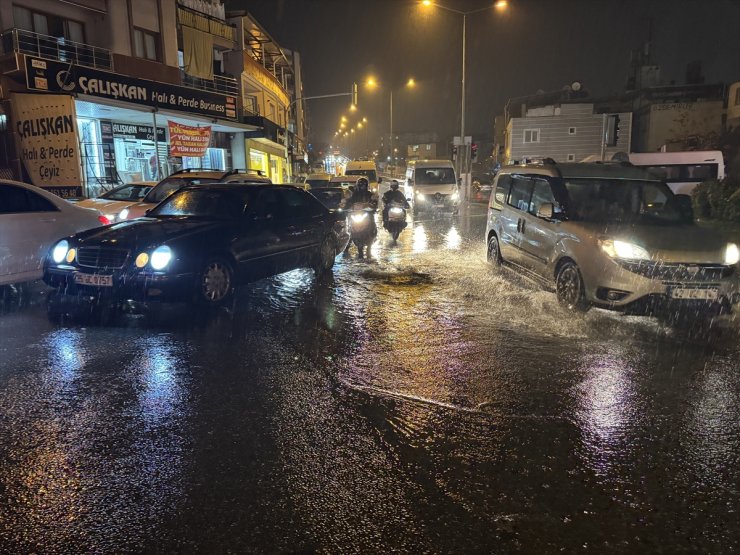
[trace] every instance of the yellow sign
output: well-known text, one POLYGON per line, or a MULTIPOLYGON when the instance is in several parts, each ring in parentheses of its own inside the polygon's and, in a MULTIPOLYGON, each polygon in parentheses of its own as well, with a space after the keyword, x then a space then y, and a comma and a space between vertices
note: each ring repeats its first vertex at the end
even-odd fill
POLYGON ((73 98, 68 95, 11 93, 11 105, 12 127, 18 155, 33 184, 40 187, 81 186, 80 159, 77 136, 76 114, 73 98))

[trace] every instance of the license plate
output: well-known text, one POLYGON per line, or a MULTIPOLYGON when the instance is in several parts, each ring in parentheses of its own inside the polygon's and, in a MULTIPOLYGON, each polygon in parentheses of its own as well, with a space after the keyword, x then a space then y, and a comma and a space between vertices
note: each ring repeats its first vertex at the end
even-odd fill
POLYGON ((672 299, 691 300, 718 300, 718 288, 686 288, 680 287, 680 288, 672 288, 670 294, 672 299))
POLYGON ((103 275, 79 273, 74 273, 74 280, 76 284, 103 287, 113 287, 113 280, 111 275, 103 275))

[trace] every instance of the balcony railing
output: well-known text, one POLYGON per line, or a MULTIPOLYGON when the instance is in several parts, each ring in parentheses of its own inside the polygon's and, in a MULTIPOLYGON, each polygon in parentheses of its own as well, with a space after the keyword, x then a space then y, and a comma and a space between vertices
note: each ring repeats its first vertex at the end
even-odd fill
POLYGON ((236 78, 229 76, 214 75, 214 80, 208 80, 192 76, 182 71, 182 81, 185 86, 201 90, 237 96, 239 92, 238 82, 236 78))
POLYGON ((0 34, 0 42, 4 54, 17 52, 34 56, 41 58, 79 65, 98 69, 109 70, 113 68, 111 52, 112 51, 87 44, 74 42, 61 37, 54 37, 20 29, 14 28, 0 34))

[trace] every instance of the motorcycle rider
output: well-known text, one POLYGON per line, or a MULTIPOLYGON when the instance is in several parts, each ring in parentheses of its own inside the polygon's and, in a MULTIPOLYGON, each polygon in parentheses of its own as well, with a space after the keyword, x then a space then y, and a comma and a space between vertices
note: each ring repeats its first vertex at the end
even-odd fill
POLYGON ((393 204, 400 204, 406 209, 411 208, 403 192, 399 191, 399 181, 394 179, 390 185, 390 189, 382 196, 383 208, 382 216, 384 225, 388 222, 388 214, 392 203, 393 204))
MULTIPOLYGON (((377 196, 369 191, 369 182, 367 178, 362 177, 358 179, 355 191, 344 203, 344 208, 351 210, 355 204, 366 204, 376 211, 378 202, 377 196)), ((359 257, 363 258, 363 247, 358 247, 359 257)), ((370 245, 372 241, 367 244, 367 255, 370 259, 370 245)), ((375 219, 371 217, 370 225, 375 229, 375 219)), ((348 252, 351 242, 347 246, 344 252, 348 252)), ((377 233, 377 228, 372 234, 373 238, 377 233)))

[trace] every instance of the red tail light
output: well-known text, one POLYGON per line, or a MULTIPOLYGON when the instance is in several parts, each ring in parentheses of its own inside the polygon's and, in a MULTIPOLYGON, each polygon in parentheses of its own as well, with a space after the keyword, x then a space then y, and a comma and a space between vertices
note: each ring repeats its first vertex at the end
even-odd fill
POLYGON ((103 215, 99 215, 98 218, 99 222, 103 225, 109 225, 112 223, 111 222, 107 217, 103 215))

